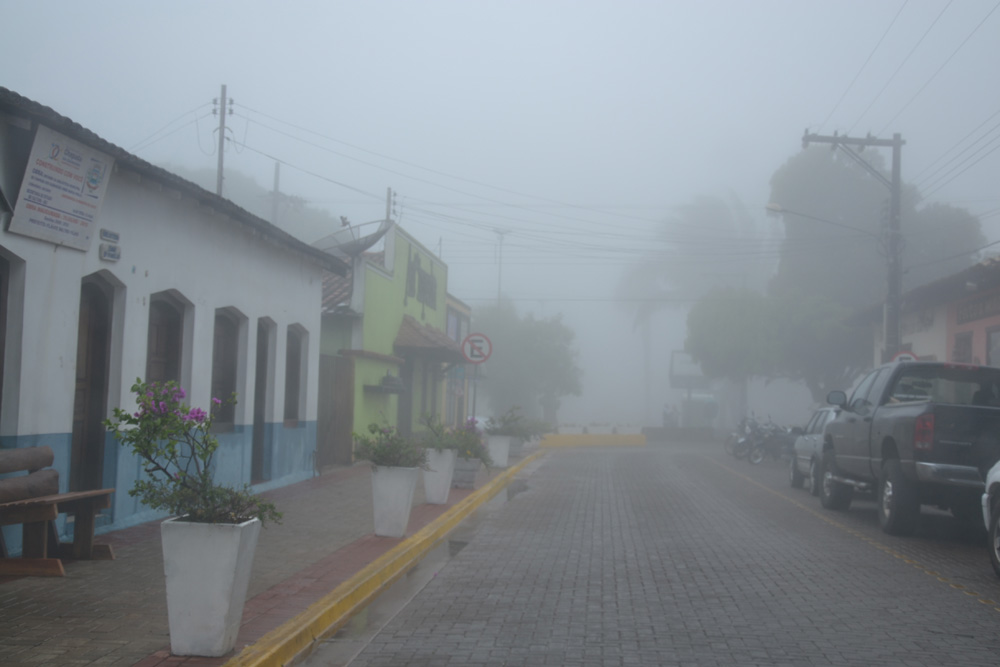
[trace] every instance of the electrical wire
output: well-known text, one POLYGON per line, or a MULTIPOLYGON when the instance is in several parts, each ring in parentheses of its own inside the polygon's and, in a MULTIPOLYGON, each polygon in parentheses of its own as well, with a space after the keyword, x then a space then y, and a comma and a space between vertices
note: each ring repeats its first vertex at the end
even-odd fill
POLYGON ((957 155, 940 167, 936 169, 925 179, 921 180, 921 176, 940 162, 949 154, 960 146, 970 137, 977 132, 985 125, 1000 114, 999 108, 975 128, 967 134, 955 144, 917 173, 913 178, 918 188, 932 178, 938 172, 956 159, 963 153, 969 150, 997 127, 995 126, 985 133, 982 137, 972 144, 964 149, 957 155))
POLYGON ((849 129, 848 134, 852 133, 854 129, 861 121, 882 95, 924 40, 933 29, 941 18, 951 5, 954 0, 949 0, 948 4, 946 5, 927 29, 883 86, 879 92, 868 106, 849 129))
POLYGON ((904 0, 896 14, 868 56, 838 100, 820 126, 820 130, 825 126, 844 100, 881 45, 888 34, 896 23, 903 10, 908 5, 908 0, 904 0))
POLYGON ((902 108, 891 118, 883 129, 878 134, 884 134, 886 130, 916 99, 949 63, 954 57, 968 42, 1000 6, 999 1, 976 26, 942 64, 925 82, 902 108))
MULTIPOLYGON (((197 106, 197 107, 178 116, 153 133, 148 137, 136 143, 133 147, 127 150, 132 153, 145 147, 145 144, 172 125, 186 116, 196 112, 202 108, 211 104, 206 102, 197 106)), ((162 137, 156 140, 157 141, 166 137, 162 137)), ((191 123, 187 123, 184 127, 186 127, 191 123)), ((150 142, 155 144, 155 141, 150 142)))

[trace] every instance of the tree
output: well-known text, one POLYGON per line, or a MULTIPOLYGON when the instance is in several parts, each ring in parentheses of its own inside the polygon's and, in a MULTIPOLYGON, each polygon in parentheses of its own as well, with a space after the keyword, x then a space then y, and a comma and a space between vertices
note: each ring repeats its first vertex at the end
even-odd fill
MULTIPOLYGON (((301 240, 310 243, 342 227, 341 221, 328 211, 309 205, 304 198, 279 192, 279 198, 277 226, 301 240)), ((223 196, 247 211, 270 222, 274 212, 273 191, 258 184, 253 178, 238 171, 230 169, 226 171, 223 196)), ((216 171, 211 169, 199 169, 195 170, 174 166, 166 166, 168 170, 195 183, 205 189, 214 192, 216 185, 216 171)))
POLYGON ((706 376, 715 379, 729 379, 738 383, 744 383, 753 376, 772 376, 777 350, 775 344, 776 326, 770 313, 774 302, 758 292, 742 288, 717 288, 698 301, 690 310, 687 320, 687 336, 683 347, 701 367, 706 376))
POLYGON ((579 395, 581 391, 581 371, 577 364, 577 353, 572 346, 574 332, 563 323, 560 316, 538 320, 531 314, 521 318, 510 300, 503 300, 499 305, 478 309, 475 314, 475 328, 490 338, 492 345, 492 356, 484 365, 483 387, 495 414, 503 414, 513 407, 521 407, 529 417, 537 413, 540 408, 544 420, 554 425, 560 398, 571 395, 579 395))
MULTIPOLYGON (((821 294, 849 307, 864 308, 884 300, 887 290, 887 260, 885 239, 890 193, 887 187, 867 170, 840 152, 817 146, 805 149, 791 158, 772 175, 770 201, 781 208, 785 234, 778 270, 768 287, 771 294, 792 293, 821 294)), ((962 209, 935 204, 919 209, 920 195, 914 187, 904 185, 901 198, 902 265, 909 270, 904 273, 904 290, 954 273, 970 265, 977 258, 976 250, 985 243, 978 219, 962 209)), ((887 178, 882 155, 875 151, 863 154, 869 164, 887 178)))

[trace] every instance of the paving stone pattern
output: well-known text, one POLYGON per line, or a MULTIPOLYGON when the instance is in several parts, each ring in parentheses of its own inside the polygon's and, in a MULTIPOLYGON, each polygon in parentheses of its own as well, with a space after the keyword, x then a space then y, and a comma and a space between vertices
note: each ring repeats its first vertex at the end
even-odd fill
MULTIPOLYGON (((752 467, 724 456, 719 446, 702 445, 555 451, 527 479, 527 488, 490 516, 475 537, 353 661, 352 666, 633 665, 995 665, 1000 663, 1000 613, 944 576, 927 576, 934 566, 918 567, 902 559, 941 558, 918 537, 908 541, 881 535, 866 508, 824 520, 813 497, 787 488, 780 465, 752 467)), ((978 549, 959 543, 955 549, 978 553, 978 549)), ((992 573, 985 572, 976 584, 984 587, 992 573)))

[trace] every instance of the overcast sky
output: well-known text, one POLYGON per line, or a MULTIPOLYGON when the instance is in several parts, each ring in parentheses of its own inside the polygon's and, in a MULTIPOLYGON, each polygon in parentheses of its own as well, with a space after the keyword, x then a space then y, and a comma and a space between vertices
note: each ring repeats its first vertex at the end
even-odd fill
MULTIPOLYGON (((1000 239, 1000 144, 1000 11, 996 0, 775 1, 441 2, 29 2, 0 0, 5 31, 0 43, 0 85, 53 108, 111 142, 155 164, 215 168, 218 119, 211 113, 223 83, 234 102, 224 163, 270 188, 276 159, 282 162, 281 189, 358 223, 383 217, 387 187, 396 191, 395 218, 449 264, 449 291, 475 308, 496 299, 498 287, 522 309, 544 316, 562 312, 576 333, 587 377, 585 397, 565 402, 564 420, 643 421, 642 369, 646 367, 628 309, 614 304, 621 272, 637 257, 666 247, 658 223, 699 195, 735 195, 760 221, 760 234, 773 232, 764 213, 772 173, 800 149, 803 131, 903 137, 903 180, 920 185, 928 200, 954 203, 982 216, 988 241, 1000 239)), ((683 316, 662 316, 655 334, 652 364, 665 374, 666 352, 683 346, 683 316)), ((333 230, 301 229, 286 219, 280 224, 309 243, 333 230)), ((669 397, 662 376, 654 388, 654 405, 669 397)))

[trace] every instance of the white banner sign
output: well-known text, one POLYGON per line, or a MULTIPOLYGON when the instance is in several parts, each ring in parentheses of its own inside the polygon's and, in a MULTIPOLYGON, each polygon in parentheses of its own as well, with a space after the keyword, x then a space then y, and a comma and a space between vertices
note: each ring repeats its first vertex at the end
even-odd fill
POLYGON ((43 126, 38 126, 35 138, 9 231, 82 250, 89 250, 114 159, 43 126))

